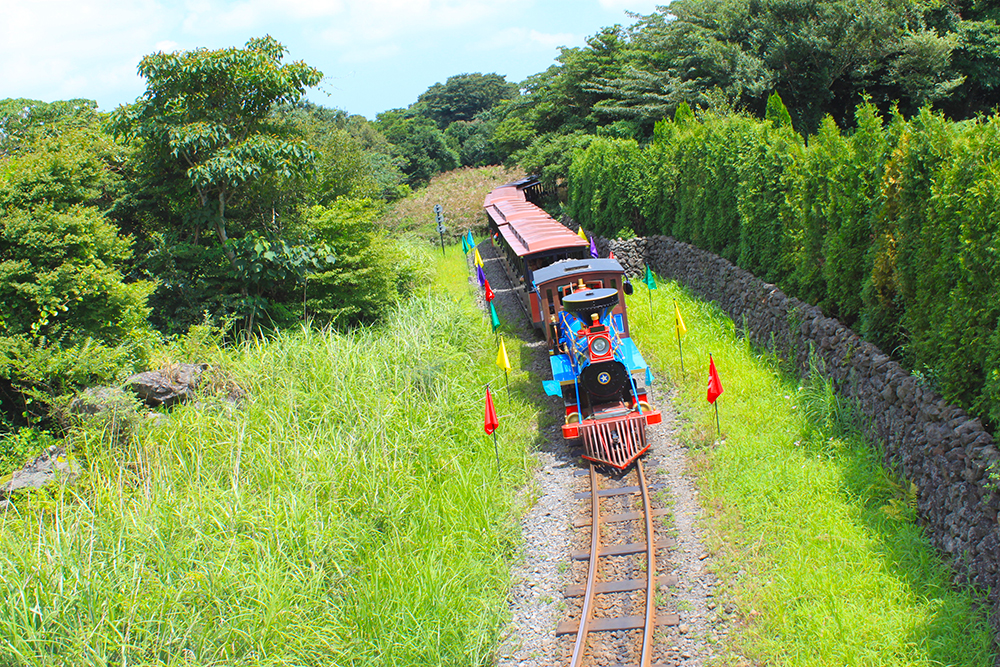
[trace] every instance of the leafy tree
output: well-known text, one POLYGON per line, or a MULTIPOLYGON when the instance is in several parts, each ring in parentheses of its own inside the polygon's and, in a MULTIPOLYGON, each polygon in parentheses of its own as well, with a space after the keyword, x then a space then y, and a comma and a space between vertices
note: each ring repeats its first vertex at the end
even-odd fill
POLYGON ((527 148, 537 136, 536 130, 522 117, 515 115, 508 115, 496 127, 493 134, 492 141, 502 161, 507 162, 508 158, 518 151, 527 148))
POLYGON ((100 121, 96 102, 92 100, 78 99, 48 103, 36 100, 8 98, 0 101, 0 158, 8 156, 43 138, 60 134, 69 130, 97 127, 100 121))
POLYGON ((191 189, 203 220, 212 225, 229 261, 235 265, 236 253, 230 245, 226 224, 226 208, 234 194, 268 174, 287 178, 303 173, 311 164, 315 153, 302 141, 282 137, 269 114, 276 103, 295 103, 304 95, 306 87, 318 84, 322 73, 300 61, 282 64, 286 49, 271 36, 251 39, 245 47, 155 54, 142 58, 138 71, 147 81, 147 91, 134 104, 120 107, 113 113, 112 127, 118 136, 142 140, 139 158, 150 172, 184 173, 191 189))
POLYGON ((398 274, 406 261, 375 223, 380 210, 378 205, 370 199, 354 200, 341 198, 328 207, 314 206, 307 211, 307 223, 319 239, 330 246, 337 255, 336 265, 307 277, 307 312, 321 322, 340 326, 379 321, 396 301, 398 274))
POLYGON ((79 205, 65 207, 43 204, 30 209, 9 209, 0 216, 0 300, 5 305, 0 316, 0 402, 6 414, 15 414, 33 400, 44 403, 74 387, 113 379, 117 373, 144 358, 148 332, 146 301, 154 285, 142 281, 125 283, 122 270, 130 255, 131 239, 122 238, 97 208, 79 205))
POLYGON ((277 110, 277 115, 290 125, 293 131, 301 136, 316 154, 315 169, 297 183, 283 183, 287 190, 300 192, 299 205, 328 204, 343 196, 358 199, 368 198, 394 200, 403 194, 400 187, 404 179, 398 157, 394 156, 394 147, 366 118, 337 109, 328 109, 306 102, 301 102, 293 106, 283 106, 277 110))
POLYGON ((122 235, 108 217, 121 193, 122 179, 118 174, 128 154, 99 128, 101 119, 90 102, 77 100, 48 104, 22 100, 8 100, 0 104, 7 112, 1 116, 9 153, 0 158, 0 304, 0 409, 4 414, 3 422, 12 422, 27 412, 41 417, 52 397, 84 384, 107 381, 144 358, 149 337, 147 298, 153 286, 150 282, 125 280, 131 256, 132 239, 122 235))
POLYGON ((450 124, 445 132, 445 136, 450 146, 458 155, 461 166, 478 167, 499 164, 501 160, 494 143, 494 138, 498 122, 494 119, 482 114, 471 122, 457 121, 450 124))
POLYGON ((580 131, 564 135, 549 133, 538 138, 529 146, 515 154, 514 158, 526 172, 539 175, 544 186, 549 189, 553 189, 567 180, 576 152, 587 148, 595 137, 580 131))
POLYGON ((518 85, 507 81, 504 76, 496 74, 467 73, 449 77, 444 84, 436 83, 419 96, 412 109, 414 113, 432 119, 443 132, 453 123, 458 121, 469 122, 481 113, 488 110, 501 101, 512 99, 519 94, 518 85))
POLYGON ((397 147, 403 162, 402 170, 411 186, 426 184, 434 174, 456 168, 460 164, 459 156, 449 145, 443 132, 429 119, 417 116, 405 110, 399 109, 381 113, 377 117, 377 126, 387 139, 397 147))

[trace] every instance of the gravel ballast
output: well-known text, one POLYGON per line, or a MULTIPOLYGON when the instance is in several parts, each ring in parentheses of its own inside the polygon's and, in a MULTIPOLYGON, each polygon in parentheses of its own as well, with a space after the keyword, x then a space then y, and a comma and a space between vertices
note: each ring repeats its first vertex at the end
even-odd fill
MULTIPOLYGON (((579 581, 569 556, 576 542, 587 539, 588 528, 573 528, 574 519, 589 511, 586 502, 575 499, 573 493, 587 489, 587 477, 575 474, 586 466, 575 443, 567 443, 561 436, 561 406, 558 399, 550 398, 548 425, 541 427, 540 443, 533 455, 537 462, 537 473, 524 491, 529 508, 522 521, 523 557, 513 570, 510 597, 511 621, 496 652, 495 664, 499 667, 553 667, 566 664, 573 638, 556 638, 555 626, 567 618, 576 601, 563 597, 566 586, 579 581)), ((659 495, 660 506, 670 508, 672 522, 659 527, 658 537, 670 535, 677 545, 659 560, 660 574, 675 574, 679 583, 670 589, 664 608, 681 616, 678 626, 658 628, 656 662, 669 665, 707 665, 712 658, 727 653, 723 650, 728 624, 716 599, 717 582, 711 571, 712 559, 705 546, 700 526, 701 509, 694 481, 687 473, 687 451, 678 439, 679 422, 669 394, 663 387, 654 386, 654 405, 663 412, 663 423, 647 428, 651 452, 645 457, 648 482, 666 485, 659 495)), ((550 374, 545 342, 534 332, 508 280, 496 248, 488 240, 478 246, 495 297, 494 304, 503 322, 513 328, 531 352, 530 371, 539 383, 550 374)), ((616 664, 615 656, 609 655, 605 664, 616 664)))

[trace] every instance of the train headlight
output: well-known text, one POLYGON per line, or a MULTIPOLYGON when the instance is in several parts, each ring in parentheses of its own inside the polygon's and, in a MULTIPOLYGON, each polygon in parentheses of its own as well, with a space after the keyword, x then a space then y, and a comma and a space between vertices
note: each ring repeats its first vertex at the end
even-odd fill
POLYGON ((608 338, 601 336, 599 336, 592 339, 590 346, 592 356, 600 357, 606 355, 610 348, 610 342, 608 338))

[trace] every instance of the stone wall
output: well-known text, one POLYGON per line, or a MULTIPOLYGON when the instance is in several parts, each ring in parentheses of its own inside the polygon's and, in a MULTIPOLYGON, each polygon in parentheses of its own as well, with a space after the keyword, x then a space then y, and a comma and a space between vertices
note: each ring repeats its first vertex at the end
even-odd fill
POLYGON ((994 626, 1000 618, 1000 533, 997 521, 1000 496, 991 489, 987 468, 1000 458, 991 435, 962 409, 949 404, 888 356, 836 320, 823 315, 820 309, 789 296, 718 256, 668 237, 661 236, 626 240, 598 240, 597 245, 603 256, 611 249, 629 274, 641 276, 647 263, 658 275, 678 281, 698 296, 719 305, 760 348, 778 347, 782 356, 795 362, 802 377, 809 373, 809 350, 814 350, 840 395, 853 400, 859 406, 869 438, 881 448, 886 464, 917 485, 919 517, 934 544, 953 559, 956 583, 970 583, 988 596, 994 610, 994 626))

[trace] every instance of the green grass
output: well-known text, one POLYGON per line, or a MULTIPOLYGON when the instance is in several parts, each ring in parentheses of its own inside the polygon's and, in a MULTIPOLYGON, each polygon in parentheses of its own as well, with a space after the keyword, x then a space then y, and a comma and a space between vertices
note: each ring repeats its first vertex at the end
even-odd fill
POLYGON ((713 546, 719 558, 723 588, 741 611, 734 649, 760 665, 992 665, 992 643, 986 613, 968 592, 951 587, 949 571, 915 523, 914 489, 883 468, 879 456, 858 437, 850 407, 837 398, 826 381, 803 385, 780 372, 781 360, 757 351, 738 335, 733 324, 716 306, 691 298, 675 284, 663 282, 653 294, 653 323, 650 319, 647 289, 639 282, 629 303, 633 334, 661 379, 678 387, 677 404, 686 421, 683 438, 691 447, 691 462, 697 472, 713 546), (713 355, 725 390, 718 402, 723 439, 717 439, 714 413, 706 398, 709 353, 713 355), (673 299, 677 300, 689 331, 683 340, 685 373, 681 374, 673 317, 673 299))
POLYGON ((446 229, 445 244, 460 244, 460 234, 471 229, 477 235, 486 227, 487 219, 482 205, 486 194, 496 187, 514 180, 523 174, 497 166, 476 168, 463 168, 436 175, 426 187, 392 206, 380 220, 380 224, 395 234, 414 233, 435 243, 439 242, 433 207, 438 203, 443 207, 446 229))
MULTIPOLYGON (((486 665, 506 618, 510 563, 520 545, 518 493, 527 477, 535 408, 519 397, 528 380, 518 367, 512 374, 513 399, 494 391, 499 418, 499 475, 492 440, 482 432, 484 383, 503 386, 489 327, 460 286, 456 294, 418 297, 401 306, 386 327, 342 335, 305 328, 215 353, 228 375, 247 391, 248 401, 238 410, 210 397, 174 410, 165 426, 136 423, 132 429, 87 429, 70 436, 77 453, 87 453, 89 473, 76 491, 19 499, 17 509, 0 517, 0 597, 0 665, 486 665)), ((518 343, 508 340, 512 363, 519 367, 518 343)))

